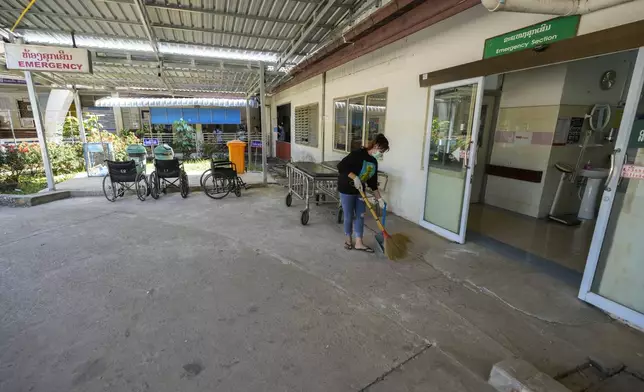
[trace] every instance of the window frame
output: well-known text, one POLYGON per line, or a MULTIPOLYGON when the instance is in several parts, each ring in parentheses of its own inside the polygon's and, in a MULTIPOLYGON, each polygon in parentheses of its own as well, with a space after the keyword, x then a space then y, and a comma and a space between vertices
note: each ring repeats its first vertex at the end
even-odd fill
POLYGON ((319 134, 320 130, 319 128, 320 102, 311 102, 311 103, 293 106, 292 113, 291 127, 292 139, 293 144, 304 146, 312 148, 319 148, 319 134), (311 138, 309 133, 309 142, 303 143, 297 141, 297 131, 296 127, 297 121, 296 116, 297 110, 302 108, 311 108, 317 112, 313 117, 313 121, 315 124, 315 145, 312 145, 310 141, 311 138))
MULTIPOLYGON (((388 88, 383 88, 369 91, 367 92, 333 98, 332 102, 333 112, 333 119, 332 128, 333 132, 332 137, 332 151, 345 154, 352 152, 347 150, 350 146, 348 138, 349 138, 349 100, 356 98, 363 97, 365 104, 365 109, 363 112, 362 143, 364 146, 368 140, 365 140, 368 133, 367 130, 367 114, 368 110, 366 108, 368 101, 368 96, 384 93, 387 95, 387 101, 388 99, 388 88), (335 104, 340 101, 346 101, 345 116, 346 121, 345 142, 345 150, 337 149, 335 139, 336 141, 336 109, 335 104)), ((384 115, 386 124, 388 108, 389 105, 386 105, 384 115)), ((387 129, 386 125, 384 129, 387 129)))

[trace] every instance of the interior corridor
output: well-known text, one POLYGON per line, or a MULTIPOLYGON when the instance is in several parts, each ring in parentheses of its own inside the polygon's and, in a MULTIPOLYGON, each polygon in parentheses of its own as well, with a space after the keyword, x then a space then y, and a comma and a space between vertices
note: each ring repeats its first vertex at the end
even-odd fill
POLYGON ((567 226, 550 220, 537 219, 492 206, 480 204, 471 204, 468 222, 468 231, 480 234, 524 252, 558 264, 576 272, 583 273, 593 232, 595 221, 587 221, 578 226, 567 226))

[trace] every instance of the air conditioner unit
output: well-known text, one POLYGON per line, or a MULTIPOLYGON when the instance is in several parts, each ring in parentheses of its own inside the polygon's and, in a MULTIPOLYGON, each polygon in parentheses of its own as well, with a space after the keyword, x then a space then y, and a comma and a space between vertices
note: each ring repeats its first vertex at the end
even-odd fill
POLYGON ((24 128, 33 128, 35 127, 35 123, 33 118, 21 118, 20 121, 21 127, 24 128))

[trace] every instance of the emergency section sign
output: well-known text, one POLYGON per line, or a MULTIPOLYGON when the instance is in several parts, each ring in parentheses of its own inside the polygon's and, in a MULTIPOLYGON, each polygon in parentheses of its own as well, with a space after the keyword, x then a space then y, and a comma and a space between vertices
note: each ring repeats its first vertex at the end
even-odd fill
POLYGON ((580 15, 571 15, 550 20, 518 30, 490 38, 485 41, 483 58, 485 59, 507 54, 548 44, 576 36, 580 19, 580 15))
POLYGON ((4 48, 7 68, 19 70, 30 71, 65 72, 82 73, 92 73, 91 64, 88 50, 76 48, 54 47, 33 45, 13 44, 5 43, 4 48))

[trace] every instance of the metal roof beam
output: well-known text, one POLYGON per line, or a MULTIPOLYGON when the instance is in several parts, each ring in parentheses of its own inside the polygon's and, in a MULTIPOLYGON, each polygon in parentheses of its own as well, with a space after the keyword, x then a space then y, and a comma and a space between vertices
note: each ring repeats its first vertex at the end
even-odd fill
POLYGON ((142 5, 142 0, 134 0, 134 7, 136 11, 137 15, 143 26, 145 32, 152 47, 156 57, 159 62, 158 69, 158 74, 161 79, 163 83, 167 88, 170 94, 174 94, 171 87, 164 76, 163 69, 162 55, 160 54, 158 49, 157 40, 152 30, 149 26, 149 21, 144 9, 142 5))
MULTIPOLYGON (((175 70, 201 72, 233 72, 256 73, 259 64, 247 63, 249 64, 231 64, 227 62, 223 62, 223 68, 219 65, 192 64, 164 61, 164 69, 169 70, 175 70)), ((94 57, 93 63, 95 67, 119 67, 123 65, 132 65, 135 69, 148 68, 156 68, 157 62, 152 61, 132 60, 117 58, 94 57)), ((267 74, 278 74, 272 71, 267 74)))
MULTIPOLYGON (((227 35, 251 38, 264 39, 280 41, 290 41, 295 37, 289 37, 272 35, 258 34, 243 33, 223 30, 217 30, 202 28, 181 26, 168 24, 156 23, 152 23, 150 27, 157 28, 166 29, 178 31, 197 32, 209 33, 214 34, 223 34, 227 35)), ((308 41, 307 44, 317 44, 320 42, 308 41)))
MULTIPOLYGON (((210 45, 195 43, 187 41, 169 40, 159 40, 159 42, 193 46, 196 47, 214 48, 221 49, 230 49, 242 51, 260 53, 275 54, 279 54, 280 52, 275 50, 253 49, 246 48, 237 46, 215 45, 210 45)), ((294 56, 305 56, 307 53, 299 52, 294 54, 294 56)), ((211 57, 201 57, 203 58, 214 59, 211 57)), ((198 58, 202 56, 192 56, 198 58)), ((166 53, 166 56, 171 55, 166 53)))
MULTIPOLYGON (((115 19, 107 18, 103 18, 87 16, 48 12, 42 11, 30 10, 26 15, 25 13, 25 18, 28 18, 36 16, 53 18, 70 19, 86 21, 99 22, 105 22, 136 26, 142 26, 142 24, 136 21, 115 19)), ((24 10, 20 9, 15 9, 0 7, 0 12, 14 13, 19 15, 24 10)))
POLYGON ((253 20, 266 22, 279 23, 293 25, 303 25, 305 22, 297 20, 267 17, 240 13, 234 13, 222 11, 218 11, 213 9, 200 8, 169 4, 161 4, 149 1, 144 2, 144 4, 147 8, 170 10, 184 12, 188 12, 205 14, 237 18, 249 20, 253 20))
POLYGON ((300 36, 297 41, 293 42, 290 46, 280 57, 275 67, 277 69, 279 69, 285 65, 290 57, 293 56, 300 47, 308 38, 313 31, 322 20, 330 9, 334 6, 337 0, 326 0, 322 1, 311 15, 307 24, 300 33, 300 36))
MULTIPOLYGON (((222 45, 216 46, 212 46, 201 44, 197 44, 191 41, 171 40, 156 41, 158 42, 171 43, 175 44, 196 46, 198 47, 217 48, 231 50, 229 49, 250 52, 275 54, 280 52, 274 51, 253 49, 239 46, 226 46, 222 45)), ((131 39, 145 41, 145 38, 132 38, 125 36, 109 35, 92 33, 76 32, 77 38, 79 35, 97 38, 116 39, 131 39)), ((55 34, 67 34, 71 35, 71 31, 32 28, 18 29, 19 32, 31 31, 52 33, 55 34)), ((110 53, 124 53, 116 49, 92 47, 80 46, 95 51, 110 53)), ((127 53, 138 54, 143 54, 147 52, 132 50, 127 53)), ((196 58, 200 58, 214 60, 212 57, 207 57, 193 56, 196 58)), ((307 54, 299 52, 301 53, 296 53, 297 56, 304 56, 307 54)), ((235 61, 235 60, 222 59, 226 62, 235 61)), ((164 56, 172 56, 171 54, 167 54, 164 56)))

